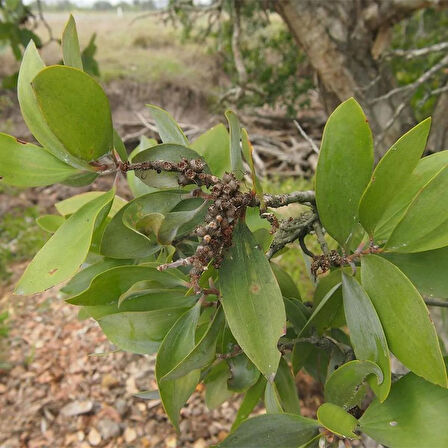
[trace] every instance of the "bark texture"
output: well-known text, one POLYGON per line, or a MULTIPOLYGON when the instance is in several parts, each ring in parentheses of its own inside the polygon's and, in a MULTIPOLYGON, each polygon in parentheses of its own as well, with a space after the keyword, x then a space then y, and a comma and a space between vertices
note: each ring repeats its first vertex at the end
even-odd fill
POLYGON ((389 45, 394 24, 421 8, 430 7, 448 7, 448 0, 277 0, 275 4, 278 12, 286 23, 299 46, 306 52, 313 67, 317 72, 322 99, 328 114, 342 101, 353 96, 361 103, 369 121, 376 139, 376 151, 378 157, 405 132, 416 123, 408 101, 404 104, 400 94, 375 102, 374 100, 384 95, 395 87, 393 74, 380 56, 389 45))

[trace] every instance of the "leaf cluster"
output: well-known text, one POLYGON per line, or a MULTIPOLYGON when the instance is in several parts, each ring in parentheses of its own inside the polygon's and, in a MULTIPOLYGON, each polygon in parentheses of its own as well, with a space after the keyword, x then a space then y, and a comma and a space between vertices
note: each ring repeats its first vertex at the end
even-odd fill
MULTIPOLYGON (((63 65, 45 67, 33 43, 28 45, 19 74, 18 94, 23 117, 39 144, 30 144, 0 133, 0 175, 6 184, 32 187, 62 182, 76 186, 88 184, 101 175, 125 176, 135 197, 128 202, 118 196, 113 186, 109 191, 83 193, 55 204, 58 214, 41 216, 37 223, 52 236, 31 262, 16 286, 16 294, 33 294, 62 283, 67 302, 80 307, 80 316, 95 319, 111 342, 120 349, 142 354, 157 353, 156 374, 159 395, 169 419, 178 429, 180 411, 200 381, 206 385, 205 403, 212 409, 237 393, 244 396, 230 434, 220 447, 292 447, 337 444, 340 439, 357 439, 364 433, 390 447, 447 446, 448 393, 444 351, 424 301, 425 294, 448 298, 446 271, 448 260, 448 156, 446 151, 422 158, 430 126, 428 118, 399 139, 374 168, 372 136, 367 119, 354 98, 342 103, 329 118, 323 135, 315 181, 315 191, 276 196, 265 194, 254 170, 250 140, 233 112, 226 112, 229 130, 221 123, 191 143, 169 113, 153 105, 149 107, 159 130, 161 143, 146 138, 129 154, 114 129, 108 100, 100 84, 84 72, 74 22, 70 19, 62 37, 63 65), (312 303, 300 294, 301 287, 275 261, 287 245, 276 253, 277 233, 306 221, 295 238, 299 238, 309 270, 318 275, 312 303), (303 369, 323 383, 325 400, 314 419, 303 418, 294 376, 303 369), (282 222, 274 208, 295 202, 301 202, 310 209, 303 215, 282 222), (395 383, 390 361, 392 353, 410 372, 395 383), (323 252, 314 256, 306 247, 303 236, 315 236, 323 252), (261 399, 268 414, 247 418, 261 399), (325 229, 331 249, 323 238, 325 229)), ((139 397, 154 398, 154 390, 139 397)))

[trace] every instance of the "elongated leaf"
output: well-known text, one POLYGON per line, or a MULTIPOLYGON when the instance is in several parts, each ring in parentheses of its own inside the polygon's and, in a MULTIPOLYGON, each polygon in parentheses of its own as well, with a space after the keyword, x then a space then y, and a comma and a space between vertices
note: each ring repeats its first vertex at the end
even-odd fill
POLYGON ((115 150, 118 154, 120 158, 123 162, 128 160, 128 156, 126 148, 120 136, 116 130, 114 128, 113 133, 113 146, 115 150))
POLYGON ((111 190, 82 207, 62 225, 33 259, 22 276, 16 288, 16 294, 31 294, 42 291, 60 283, 74 274, 86 258, 92 239, 93 233, 98 216, 104 208, 111 204, 115 192, 111 190))
POLYGON ((228 365, 225 361, 221 361, 212 367, 204 380, 204 383, 206 387, 205 396, 206 407, 211 410, 216 408, 229 399, 234 395, 234 392, 229 390, 227 386, 227 382, 230 376, 230 371, 228 365))
POLYGON ((39 106, 32 87, 32 81, 41 70, 46 67, 39 55, 34 42, 31 40, 28 44, 23 56, 18 78, 18 98, 22 115, 29 129, 38 142, 51 153, 61 160, 75 167, 93 170, 86 163, 71 155, 50 129, 45 119, 39 106))
MULTIPOLYGON (((188 308, 183 307, 179 308, 166 308, 150 311, 112 313, 98 318, 97 321, 108 339, 120 349, 134 353, 143 354, 154 354, 159 348, 162 340, 180 316, 184 314, 188 308)), ((87 312, 91 308, 96 307, 87 307, 87 312)))
MULTIPOLYGON (((77 211, 83 206, 94 199, 100 196, 104 192, 96 191, 91 191, 89 192, 83 193, 71 197, 62 201, 56 203, 55 206, 56 210, 63 216, 71 215, 77 211)), ((114 196, 111 208, 109 212, 109 216, 114 216, 125 204, 126 206, 126 201, 118 196, 114 196)))
POLYGON ((88 289, 71 298, 67 299, 67 302, 76 305, 90 306, 107 305, 118 301, 120 295, 127 291, 132 285, 140 281, 150 281, 165 287, 170 287, 185 286, 187 285, 169 272, 159 272, 156 268, 145 266, 131 266, 120 266, 111 268, 94 277, 90 284, 88 289))
POLYGON ((413 128, 401 137, 388 151, 379 162, 375 169, 369 184, 362 197, 359 209, 360 220, 363 226, 372 237, 375 230, 382 217, 389 205, 393 200, 396 193, 407 180, 415 168, 424 150, 429 132, 432 118, 428 118, 413 128))
POLYGON ((398 267, 412 282, 422 294, 432 297, 444 298, 448 298, 448 246, 440 249, 410 254, 386 253, 383 256, 398 267))
POLYGON ((131 260, 109 259, 105 259, 101 261, 90 265, 91 266, 86 267, 76 274, 61 290, 63 293, 70 295, 76 295, 89 288, 89 286, 94 277, 95 277, 101 273, 115 267, 130 264, 133 262, 131 260))
POLYGON ((113 132, 111 114, 108 100, 103 90, 95 80, 80 70, 71 67, 61 66, 52 66, 42 70, 33 80, 32 84, 38 103, 46 122, 53 133, 63 144, 69 153, 85 161, 95 160, 111 150, 113 146, 113 132))
POLYGON ((183 132, 179 126, 170 114, 166 111, 157 106, 153 105, 146 105, 150 110, 151 114, 155 121, 162 142, 167 143, 175 143, 181 145, 188 146, 189 144, 188 140, 183 132))
POLYGON ((300 414, 300 405, 297 388, 296 389, 295 379, 289 366, 286 360, 282 357, 280 360, 279 367, 276 374, 274 382, 282 411, 291 414, 300 414))
POLYGON ((301 299, 300 293, 294 281, 290 275, 282 268, 278 264, 270 262, 270 264, 281 290, 283 296, 288 298, 292 298, 301 299))
POLYGON ((390 390, 391 382, 391 371, 389 353, 387 342, 382 326, 375 309, 370 299, 363 288, 355 278, 342 272, 342 286, 345 314, 352 344, 357 359, 373 361, 381 368, 383 375, 383 380, 381 384, 377 383, 377 378, 371 378, 370 385, 382 403, 385 400, 390 390))
POLYGON ((383 373, 378 365, 370 361, 363 361, 355 360, 344 364, 337 369, 329 376, 325 386, 325 400, 342 407, 345 409, 349 409, 359 404, 363 397, 365 391, 362 387, 368 377, 373 374, 377 376, 378 384, 384 381, 383 373))
POLYGON ((195 151, 204 158, 210 168, 212 174, 213 174, 221 178, 225 171, 231 171, 230 163, 229 138, 229 133, 223 124, 219 124, 198 137, 190 146, 195 151))
POLYGON ((247 163, 248 163, 251 171, 251 175, 253 187, 253 189, 259 198, 262 206, 264 205, 263 192, 262 186, 257 176, 254 164, 253 157, 253 147, 249 139, 248 133, 244 127, 241 131, 242 139, 242 147, 243 153, 247 163))
POLYGON ((37 218, 36 222, 39 226, 39 227, 48 232, 53 233, 63 224, 65 220, 63 216, 58 215, 54 215, 46 214, 48 215, 43 215, 37 218))
POLYGON ((241 130, 238 118, 232 110, 227 110, 225 113, 229 126, 230 136, 229 144, 230 142, 230 157, 231 169, 237 178, 241 180, 244 175, 244 170, 243 166, 241 146, 240 142, 241 138, 241 130))
POLYGON ((336 435, 353 439, 359 438, 353 431, 357 428, 358 422, 356 418, 337 405, 330 403, 325 403, 319 407, 317 411, 317 416, 319 423, 336 435))
POLYGON ((316 174, 316 201, 320 219, 329 234, 339 242, 342 246, 346 246, 349 238, 358 219, 358 205, 362 194, 370 179, 373 165, 373 144, 371 132, 365 116, 359 104, 352 98, 340 105, 329 118, 324 130, 316 174))
POLYGON ((317 305, 306 323, 303 327, 299 334, 299 336, 303 334, 312 324, 314 324, 318 316, 319 316, 321 312, 324 313, 325 311, 327 316, 330 300, 334 302, 337 298, 336 293, 339 289, 342 283, 337 283, 326 293, 322 299, 317 305))
POLYGON ((200 378, 200 371, 196 370, 178 379, 161 381, 161 379, 177 365, 194 348, 195 342, 195 332, 200 312, 200 304, 198 304, 181 316, 165 337, 160 347, 156 361, 156 377, 164 409, 173 425, 179 430, 179 413, 181 409, 194 390, 200 378))
POLYGON ((277 348, 277 341, 283 333, 286 319, 281 291, 269 264, 264 254, 258 247, 251 233, 245 224, 239 223, 235 228, 233 235, 233 244, 226 255, 220 270, 220 286, 222 294, 222 303, 228 324, 236 340, 246 354, 268 380, 272 381, 278 366, 280 354, 277 348))
POLYGON ((430 383, 411 373, 402 378, 392 385, 391 393, 384 403, 374 400, 360 419, 361 430, 380 443, 391 448, 404 448, 443 447, 448 446, 448 403, 448 390, 430 383))
POLYGON ((417 195, 412 202, 401 220, 392 233, 385 246, 387 251, 406 253, 419 252, 436 249, 448 245, 448 233, 447 229, 448 219, 448 211, 445 204, 448 199, 448 167, 445 167, 429 181, 417 195))
POLYGON ((271 414, 258 416, 245 421, 220 444, 219 443, 218 448, 280 448, 296 448, 300 445, 309 441, 318 433, 318 425, 317 421, 295 415, 283 414, 271 414))
POLYGON ((151 255, 161 248, 154 239, 151 239, 139 232, 131 225, 131 220, 140 219, 152 213, 160 213, 164 215, 174 209, 182 200, 182 192, 178 190, 172 191, 173 190, 150 193, 139 197, 130 202, 117 213, 106 228, 102 239, 101 248, 101 253, 107 257, 116 258, 142 258, 151 255))
MULTIPOLYGON (((193 160, 194 159, 203 159, 200 155, 188 147, 173 143, 163 143, 140 152, 133 157, 132 161, 138 163, 147 161, 162 160, 172 162, 179 162, 183 159, 193 160)), ((179 175, 175 172, 159 172, 152 170, 135 170, 135 175, 145 184, 151 187, 162 188, 175 188, 179 187, 178 181, 179 175)), ((206 166, 203 171, 209 172, 208 167, 206 166)))
POLYGON ((5 184, 26 187, 39 186, 43 186, 61 182, 69 178, 74 175, 79 174, 80 170, 72 167, 61 161, 51 154, 42 148, 32 144, 19 142, 15 138, 5 134, 0 133, 0 176, 5 184))
MULTIPOLYGON (((149 186, 145 184, 136 176, 134 171, 128 171, 126 174, 127 181, 132 193, 134 197, 136 197, 155 191, 155 188, 149 186)), ((139 145, 129 154, 128 160, 132 162, 133 161, 133 157, 144 150, 156 145, 157 145, 157 141, 153 139, 149 139, 142 135, 139 145)))
POLYGON ((267 382, 266 385, 264 397, 264 402, 267 414, 282 414, 283 410, 280 401, 280 399, 276 384, 274 383, 267 382))
POLYGON ((297 334, 301 334, 303 329, 306 324, 308 320, 309 314, 306 306, 297 300, 284 297, 284 302, 286 314, 287 321, 291 323, 296 333, 297 334))
POLYGON ((75 20, 71 14, 65 26, 62 36, 62 48, 64 64, 78 69, 83 70, 83 66, 82 62, 80 49, 78 37, 75 20))
POLYGON ((409 205, 422 188, 441 170, 441 168, 448 165, 448 151, 442 151, 420 159, 415 169, 409 177, 395 193, 375 232, 375 240, 380 243, 386 241, 405 213, 409 205))
POLYGON ((362 283, 377 312, 384 330, 390 350, 407 367, 415 373, 436 384, 447 387, 447 376, 436 332, 423 299, 407 277, 394 265, 385 259, 375 255, 363 256, 361 267, 362 273, 362 283))
POLYGON ((161 380, 166 380, 179 378, 189 373, 194 370, 201 369, 207 366, 215 359, 217 338, 220 331, 222 331, 224 323, 224 315, 221 308, 216 312, 214 317, 203 336, 197 343, 187 356, 183 359, 170 371, 161 380))
POLYGON ((262 396, 266 386, 266 379, 261 375, 256 384, 251 387, 246 393, 242 402, 241 403, 231 429, 232 432, 236 430, 241 423, 248 418, 250 414, 254 409, 257 404, 260 400, 262 396))

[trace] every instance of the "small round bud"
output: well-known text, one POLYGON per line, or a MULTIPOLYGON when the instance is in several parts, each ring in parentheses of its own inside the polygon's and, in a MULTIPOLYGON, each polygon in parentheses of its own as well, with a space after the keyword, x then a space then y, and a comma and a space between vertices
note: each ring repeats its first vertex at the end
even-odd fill
POLYGON ((216 217, 216 221, 219 223, 221 223, 223 219, 224 218, 220 215, 217 215, 216 217))
POLYGON ((201 237, 205 236, 206 235, 206 231, 205 227, 201 226, 196 229, 196 234, 201 237))
POLYGON ((195 178, 196 174, 192 169, 189 169, 185 171, 185 175, 188 179, 193 180, 195 178))
POLYGON ((172 169, 172 164, 170 162, 166 161, 162 163, 162 166, 165 171, 171 171, 172 169))
POLYGON ((228 183, 233 180, 233 176, 230 174, 226 172, 223 176, 222 180, 223 180, 224 183, 228 183))
POLYGON ((209 242, 210 244, 211 239, 212 239, 210 235, 206 234, 203 238, 203 241, 208 244, 209 242))

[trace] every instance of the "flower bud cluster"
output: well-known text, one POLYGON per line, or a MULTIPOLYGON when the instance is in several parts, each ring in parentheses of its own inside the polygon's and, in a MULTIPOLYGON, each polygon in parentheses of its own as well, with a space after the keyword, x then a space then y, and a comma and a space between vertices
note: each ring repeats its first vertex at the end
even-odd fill
POLYGON ((207 269, 208 264, 213 260, 214 266, 218 269, 223 259, 223 252, 225 248, 230 246, 232 242, 232 235, 234 227, 239 217, 243 215, 246 207, 250 204, 251 196, 240 192, 240 183, 232 173, 225 173, 222 178, 212 186, 210 197, 211 203, 204 220, 204 225, 198 226, 195 232, 202 239, 193 257, 193 266, 190 274, 193 284, 197 284, 199 278, 203 271, 207 269))

